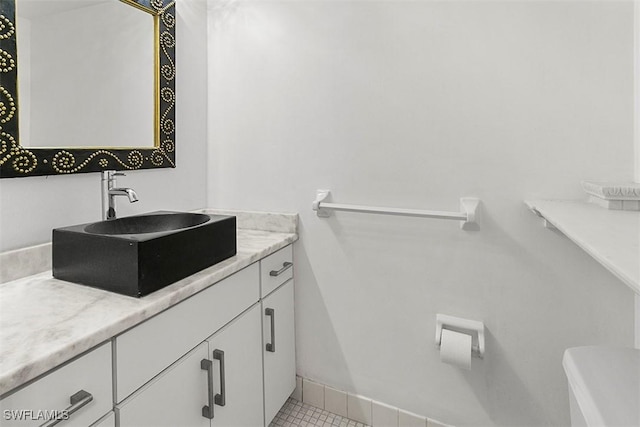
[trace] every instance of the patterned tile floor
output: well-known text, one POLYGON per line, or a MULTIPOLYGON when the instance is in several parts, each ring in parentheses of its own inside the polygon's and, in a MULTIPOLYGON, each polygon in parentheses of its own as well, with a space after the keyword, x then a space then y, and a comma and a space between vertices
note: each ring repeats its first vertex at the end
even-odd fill
POLYGON ((312 406, 298 401, 290 397, 273 420, 269 427, 304 427, 311 426, 334 427, 367 427, 366 425, 312 406))

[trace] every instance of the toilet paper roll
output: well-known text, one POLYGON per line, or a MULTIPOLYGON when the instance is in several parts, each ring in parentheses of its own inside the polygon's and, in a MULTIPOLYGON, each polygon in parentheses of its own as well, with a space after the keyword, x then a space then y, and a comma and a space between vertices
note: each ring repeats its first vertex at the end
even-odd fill
POLYGON ((441 361, 464 369, 471 370, 471 365, 472 341, 472 336, 470 335, 445 329, 442 329, 440 352, 441 361))

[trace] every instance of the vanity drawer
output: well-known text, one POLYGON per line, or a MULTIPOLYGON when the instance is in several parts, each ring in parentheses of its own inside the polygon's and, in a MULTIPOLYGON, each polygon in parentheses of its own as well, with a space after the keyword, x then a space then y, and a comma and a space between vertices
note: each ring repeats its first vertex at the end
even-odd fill
POLYGON ((132 393, 253 304, 259 300, 259 265, 255 263, 124 333, 116 338, 116 401, 120 402, 132 393))
POLYGON ((261 296, 264 297, 266 296, 282 284, 293 277, 293 254, 292 245, 288 245, 260 261, 261 265, 261 296))
POLYGON ((65 427, 78 426, 85 427, 92 424, 110 411, 113 407, 112 396, 112 371, 111 344, 107 343, 56 370, 5 398, 0 401, 0 405, 3 427, 16 426, 24 427, 31 426, 40 426, 52 418, 52 414, 56 412, 62 417, 69 417, 62 423, 65 427), (71 405, 70 398, 75 394, 78 401, 74 406, 78 410, 71 413, 62 410, 68 410, 71 405), (82 390, 86 393, 79 394, 82 390))

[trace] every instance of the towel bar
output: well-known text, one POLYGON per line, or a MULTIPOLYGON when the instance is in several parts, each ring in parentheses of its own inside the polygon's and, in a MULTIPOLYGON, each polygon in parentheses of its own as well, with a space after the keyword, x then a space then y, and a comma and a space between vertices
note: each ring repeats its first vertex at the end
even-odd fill
POLYGON ((325 218, 331 216, 331 211, 340 211, 389 215, 419 217, 461 221, 461 229, 467 229, 470 224, 475 224, 477 209, 480 201, 476 198, 466 197, 460 199, 461 212, 432 211, 424 210, 399 208, 379 207, 357 205, 332 203, 326 201, 330 196, 330 190, 317 190, 317 195, 315 200, 312 204, 312 209, 317 212, 318 217, 325 218))

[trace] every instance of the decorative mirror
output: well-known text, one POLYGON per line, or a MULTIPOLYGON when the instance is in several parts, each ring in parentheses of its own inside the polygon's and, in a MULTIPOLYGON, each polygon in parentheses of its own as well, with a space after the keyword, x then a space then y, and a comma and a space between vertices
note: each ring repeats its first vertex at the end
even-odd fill
POLYGON ((0 0, 0 178, 81 173, 108 170, 130 170, 175 167, 175 0, 0 0))

